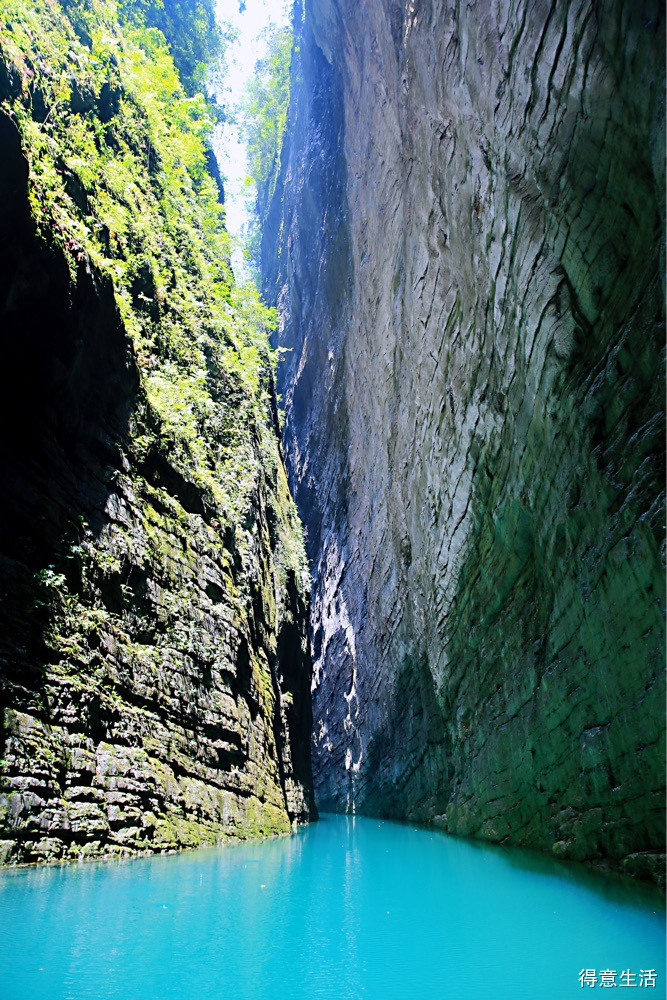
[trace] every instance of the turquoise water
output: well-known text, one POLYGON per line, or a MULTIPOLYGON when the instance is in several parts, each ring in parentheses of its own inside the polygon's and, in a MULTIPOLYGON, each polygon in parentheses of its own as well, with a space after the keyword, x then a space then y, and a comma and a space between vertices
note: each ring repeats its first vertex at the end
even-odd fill
POLYGON ((479 846, 420 828, 369 819, 328 816, 294 837, 147 859, 6 872, 0 875, 0 997, 4 1000, 284 1000, 375 1000, 466 1000, 470 998, 565 1000, 570 997, 665 996, 664 908, 659 894, 521 851, 479 846), (580 986, 578 976, 582 968, 617 971, 618 990, 580 986), (639 988, 639 970, 656 969, 656 988, 639 988), (637 973, 635 992, 620 988, 620 972, 637 973))

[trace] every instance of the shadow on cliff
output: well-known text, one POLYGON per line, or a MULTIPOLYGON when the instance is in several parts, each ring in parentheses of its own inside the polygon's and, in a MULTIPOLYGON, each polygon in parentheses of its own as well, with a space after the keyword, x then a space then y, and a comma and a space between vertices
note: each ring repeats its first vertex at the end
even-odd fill
POLYGON ((349 471, 347 465, 349 426, 346 386, 349 382, 344 334, 346 313, 354 277, 347 197, 348 176, 345 155, 345 116, 342 84, 338 73, 319 46, 308 23, 303 24, 296 6, 295 34, 303 33, 303 40, 293 55, 289 117, 275 189, 265 209, 262 227, 262 288, 268 303, 275 305, 285 297, 290 303, 275 344, 286 353, 277 371, 277 391, 285 401, 284 453, 289 485, 306 532, 307 557, 315 576, 322 547, 322 526, 330 521, 341 535, 348 520, 349 471), (337 467, 337 490, 324 490, 322 470, 337 467), (321 373, 328 372, 330 381, 326 395, 318 391, 321 373), (304 466, 299 456, 309 456, 304 466))
MULTIPOLYGON (((30 212, 27 163, 23 154, 18 129, 10 116, 0 112, 0 330, 2 358, 0 384, 0 708, 38 703, 49 652, 44 636, 50 613, 43 592, 43 579, 67 571, 67 550, 80 541, 84 526, 98 535, 114 477, 122 467, 121 449, 129 434, 129 425, 140 385, 131 347, 116 305, 111 280, 100 275, 81 252, 76 274, 71 276, 65 254, 55 237, 39 235, 30 212)), ((2 713, 0 717, 0 757, 2 753, 2 713)))
POLYGON ((309 611, 300 594, 294 574, 290 572, 286 588, 286 602, 289 612, 282 624, 278 637, 278 661, 283 686, 293 694, 287 710, 288 732, 290 736, 292 765, 295 777, 307 791, 307 808, 310 821, 318 820, 318 811, 315 800, 312 780, 311 735, 313 725, 311 691, 312 669, 311 651, 308 636, 309 611))

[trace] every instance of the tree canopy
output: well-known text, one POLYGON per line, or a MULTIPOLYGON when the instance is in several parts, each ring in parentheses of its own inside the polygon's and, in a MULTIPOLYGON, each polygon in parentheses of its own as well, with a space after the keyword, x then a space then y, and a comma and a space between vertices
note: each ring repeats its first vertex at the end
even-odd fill
POLYGON ((225 37, 216 20, 214 0, 121 0, 119 5, 122 14, 135 21, 142 20, 149 27, 154 27, 161 31, 169 43, 171 54, 186 92, 191 96, 203 86, 207 69, 223 54, 225 37))
POLYGON ((241 131, 247 145, 248 167, 249 173, 257 188, 258 208, 261 215, 273 192, 278 172, 281 144, 286 122, 289 101, 291 57, 293 36, 291 27, 279 29, 275 28, 267 32, 268 50, 266 56, 257 61, 255 77, 249 82, 241 110, 241 131))

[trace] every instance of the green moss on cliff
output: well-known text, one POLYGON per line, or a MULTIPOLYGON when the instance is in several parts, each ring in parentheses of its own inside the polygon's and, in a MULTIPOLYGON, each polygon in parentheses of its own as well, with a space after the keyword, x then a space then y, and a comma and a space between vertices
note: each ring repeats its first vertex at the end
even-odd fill
MULTIPOLYGON (((4 773, 0 786, 0 845, 6 859, 52 858, 210 843, 223 836, 285 831, 304 805, 284 784, 291 777, 290 742, 297 737, 279 716, 280 672, 277 637, 283 620, 294 618, 287 587, 297 585, 303 615, 308 582, 301 530, 287 487, 279 450, 272 350, 267 337, 276 320, 252 287, 234 283, 219 189, 206 164, 216 114, 198 88, 194 68, 183 78, 174 64, 175 42, 136 13, 140 5, 98 0, 76 5, 8 0, 0 16, 0 117, 17 133, 28 174, 29 227, 21 235, 29 262, 12 277, 10 320, 20 325, 36 268, 45 268, 54 289, 69 281, 67 325, 81 325, 65 379, 75 387, 108 328, 120 327, 131 340, 130 359, 118 378, 132 409, 122 420, 106 402, 96 411, 94 393, 81 410, 95 426, 88 434, 71 431, 57 383, 45 413, 58 416, 53 432, 57 447, 37 429, 29 446, 56 450, 64 484, 83 471, 93 485, 75 486, 49 510, 49 492, 64 490, 48 454, 38 483, 28 478, 45 523, 62 525, 56 542, 16 545, 0 582, 15 606, 0 607, 5 636, 0 651, 0 691, 5 712, 0 731, 4 773), (30 647, 19 618, 41 637, 30 647), (93 319, 75 306, 83 300, 93 319)), ((57 370, 63 345, 47 343, 45 349, 57 370)))
MULTIPOLYGON (((132 337, 148 402, 159 423, 159 435, 136 434, 134 448, 139 457, 154 445, 156 437, 214 504, 227 511, 229 525, 243 525, 257 475, 258 454, 266 476, 275 479, 280 464, 270 415, 275 359, 267 337, 275 324, 275 312, 264 307, 252 285, 236 286, 229 264, 229 242, 216 183, 207 170, 207 151, 216 118, 201 92, 188 98, 162 32, 121 18, 116 4, 105 0, 78 5, 74 22, 56 2, 29 3, 12 0, 5 5, 0 33, 1 54, 11 76, 15 94, 1 104, 18 123, 30 172, 30 203, 43 238, 59 246, 67 257, 73 278, 84 259, 111 277, 125 326, 132 337)), ((288 566, 300 572, 304 564, 298 524, 285 488, 276 491, 276 514, 288 566)))

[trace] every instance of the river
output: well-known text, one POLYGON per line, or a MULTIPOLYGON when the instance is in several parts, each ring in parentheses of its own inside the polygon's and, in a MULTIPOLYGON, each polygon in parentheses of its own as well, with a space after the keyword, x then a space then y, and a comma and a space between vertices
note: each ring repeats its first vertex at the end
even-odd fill
POLYGON ((663 897, 651 888, 600 875, 529 852, 476 844, 423 828, 365 818, 324 816, 321 821, 291 837, 156 857, 35 869, 6 870, 0 874, 0 996, 5 1000, 243 1000, 467 1000, 471 998, 554 1000, 585 996, 666 996, 663 897), (614 974, 616 993, 603 984, 602 973, 614 974))

